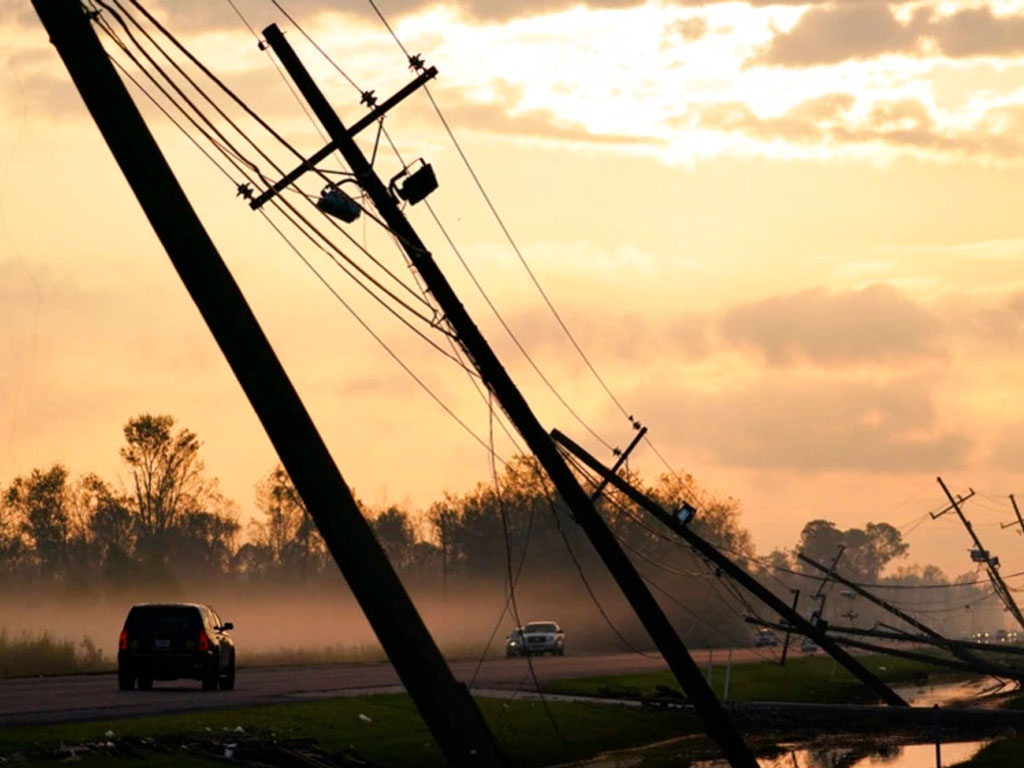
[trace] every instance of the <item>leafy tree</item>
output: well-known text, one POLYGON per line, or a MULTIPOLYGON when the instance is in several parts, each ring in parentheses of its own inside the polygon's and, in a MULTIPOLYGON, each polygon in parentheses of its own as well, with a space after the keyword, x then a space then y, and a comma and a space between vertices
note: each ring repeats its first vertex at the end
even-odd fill
POLYGON ((80 483, 82 497, 79 503, 89 510, 87 518, 88 532, 98 551, 101 562, 108 578, 115 580, 125 577, 133 571, 136 531, 132 515, 125 497, 115 494, 103 480, 95 475, 87 475, 80 483))
POLYGON ((285 469, 280 465, 269 473, 257 486, 257 506, 264 516, 263 520, 254 522, 250 527, 252 542, 258 548, 247 553, 247 566, 254 571, 268 572, 274 570, 297 575, 303 579, 322 570, 327 553, 321 536, 285 469))
POLYGON ((190 572, 197 571, 211 573, 223 573, 227 571, 234 555, 234 539, 240 527, 235 517, 224 512, 214 512, 198 510, 188 510, 181 516, 172 532, 175 565, 178 570, 186 569, 190 572))
POLYGON ((693 530, 703 538, 732 554, 753 555, 754 549, 749 532, 741 528, 739 521, 740 502, 732 497, 721 498, 703 493, 691 474, 662 474, 650 494, 668 510, 677 510, 684 501, 696 507, 698 511, 690 525, 693 530))
POLYGON ((48 471, 34 469, 29 476, 16 478, 4 493, 4 503, 18 518, 21 532, 29 543, 37 566, 41 573, 51 577, 61 574, 67 562, 68 547, 71 536, 71 520, 67 470, 62 464, 54 464, 48 471))
POLYGON ((403 570, 413 564, 416 551, 416 534, 408 513, 394 506, 390 506, 371 520, 371 525, 378 540, 385 551, 393 567, 397 570, 403 570))
POLYGON ((0 573, 9 578, 17 576, 24 565, 28 549, 21 532, 21 528, 17 518, 17 511, 6 502, 7 493, 3 491, 0 495, 0 573))
POLYGON ((880 574, 892 560, 905 556, 910 546, 903 541, 900 531, 887 523, 868 523, 864 529, 852 528, 843 532, 830 521, 818 519, 807 523, 802 531, 798 551, 825 565, 829 565, 843 546, 843 550, 838 569, 844 575, 854 580, 873 582, 878 580, 880 574))

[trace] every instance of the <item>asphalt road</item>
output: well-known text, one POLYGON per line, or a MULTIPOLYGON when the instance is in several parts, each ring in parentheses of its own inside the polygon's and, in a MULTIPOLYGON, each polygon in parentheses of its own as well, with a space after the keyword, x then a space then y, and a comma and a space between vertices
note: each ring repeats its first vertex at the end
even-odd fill
MULTIPOLYGON (((202 692, 196 681, 157 682, 151 691, 119 691, 115 674, 48 677, 0 680, 0 728, 6 725, 59 723, 296 701, 307 699, 401 690, 400 681, 389 663, 362 665, 335 665, 239 669, 235 691, 202 692)), ((667 668, 660 656, 622 655, 543 657, 531 659, 538 682, 593 675, 626 674, 667 668)), ((476 689, 535 690, 526 658, 486 660, 477 671, 477 662, 453 662, 451 666, 456 677, 476 689)), ((731 653, 734 662, 764 657, 753 649, 736 649, 731 653)), ((724 664, 728 653, 720 649, 714 652, 715 665, 724 664)), ((706 666, 708 659, 706 650, 695 653, 698 664, 706 666)))

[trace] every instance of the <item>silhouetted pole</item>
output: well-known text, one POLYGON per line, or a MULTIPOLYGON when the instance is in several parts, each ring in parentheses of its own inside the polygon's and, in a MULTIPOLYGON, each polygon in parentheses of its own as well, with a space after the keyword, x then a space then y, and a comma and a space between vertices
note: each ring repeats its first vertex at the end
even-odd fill
POLYGON ((592 455, 558 430, 553 430, 552 437, 594 471, 636 504, 647 511, 682 538, 694 549, 777 613, 801 633, 812 639, 887 704, 894 706, 908 706, 907 702, 856 660, 825 633, 824 628, 811 623, 715 547, 667 512, 662 506, 619 476, 614 474, 592 455))
POLYGON ((995 591, 1018 624, 1024 629, 1024 618, 1009 589, 998 570, 999 566, 998 559, 991 557, 986 549, 982 545, 971 524, 963 513, 959 503, 953 497, 941 477, 937 477, 937 481, 946 495, 962 523, 967 530, 975 544, 979 557, 983 556, 987 571, 995 591))
MULTIPOLYGON (((846 586, 859 595, 892 614, 934 639, 946 640, 941 634, 896 606, 870 592, 858 584, 840 575, 835 569, 835 563, 830 567, 819 563, 803 553, 797 553, 797 557, 804 562, 825 573, 826 577, 846 586)), ((980 663, 977 658, 965 651, 959 650, 951 646, 950 650, 968 663, 980 663)))
POLYGON ((1012 504, 1016 517, 1016 521, 1004 524, 1000 524, 1000 528, 1004 529, 1012 527, 1019 526, 1021 530, 1020 532, 1024 534, 1024 518, 1022 518, 1021 514, 1016 501, 1014 495, 1010 493, 1009 498, 1012 504))
POLYGON ((358 181, 424 281, 482 379, 530 448, 600 555, 702 719, 708 733, 733 768, 756 768, 756 761, 643 580, 594 507, 484 337, 470 317, 425 246, 389 192, 276 25, 263 29, 263 35, 345 159, 358 181))
MULTIPOLYGON (((785 665, 787 659, 788 649, 791 637, 791 627, 787 622, 787 628, 785 632, 784 643, 779 663, 780 667, 785 665)), ((793 602, 791 609, 793 613, 797 613, 797 608, 800 595, 800 589, 793 589, 792 592, 794 593, 793 602)))
POLYGON ((452 674, 381 548, 245 299, 190 204, 98 40, 78 0, 32 0, 37 13, 150 222, 256 412, 282 462, 381 643, 450 766, 499 768, 507 764, 467 689, 452 674))

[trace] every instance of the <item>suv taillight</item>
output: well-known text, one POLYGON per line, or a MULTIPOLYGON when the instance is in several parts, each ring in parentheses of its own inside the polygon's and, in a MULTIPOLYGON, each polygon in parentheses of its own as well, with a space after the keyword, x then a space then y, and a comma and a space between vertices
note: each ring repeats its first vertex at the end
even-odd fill
POLYGON ((200 652, 209 650, 210 644, 209 638, 204 630, 200 630, 198 640, 198 649, 200 652))
POLYGON ((128 644, 128 634, 126 630, 124 630, 120 633, 119 640, 119 650, 127 650, 128 644))

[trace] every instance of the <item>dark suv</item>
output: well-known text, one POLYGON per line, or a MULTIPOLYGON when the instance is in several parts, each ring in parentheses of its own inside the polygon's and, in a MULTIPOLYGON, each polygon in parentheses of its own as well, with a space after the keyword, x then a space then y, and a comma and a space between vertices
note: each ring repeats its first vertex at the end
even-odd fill
POLYGON ((119 639, 118 662, 118 682, 121 690, 132 690, 137 682, 139 689, 146 690, 152 688, 154 680, 196 679, 201 681, 203 690, 233 689, 235 680, 235 650, 233 641, 226 631, 233 629, 233 623, 223 622, 211 607, 199 604, 141 604, 131 607, 119 639))

